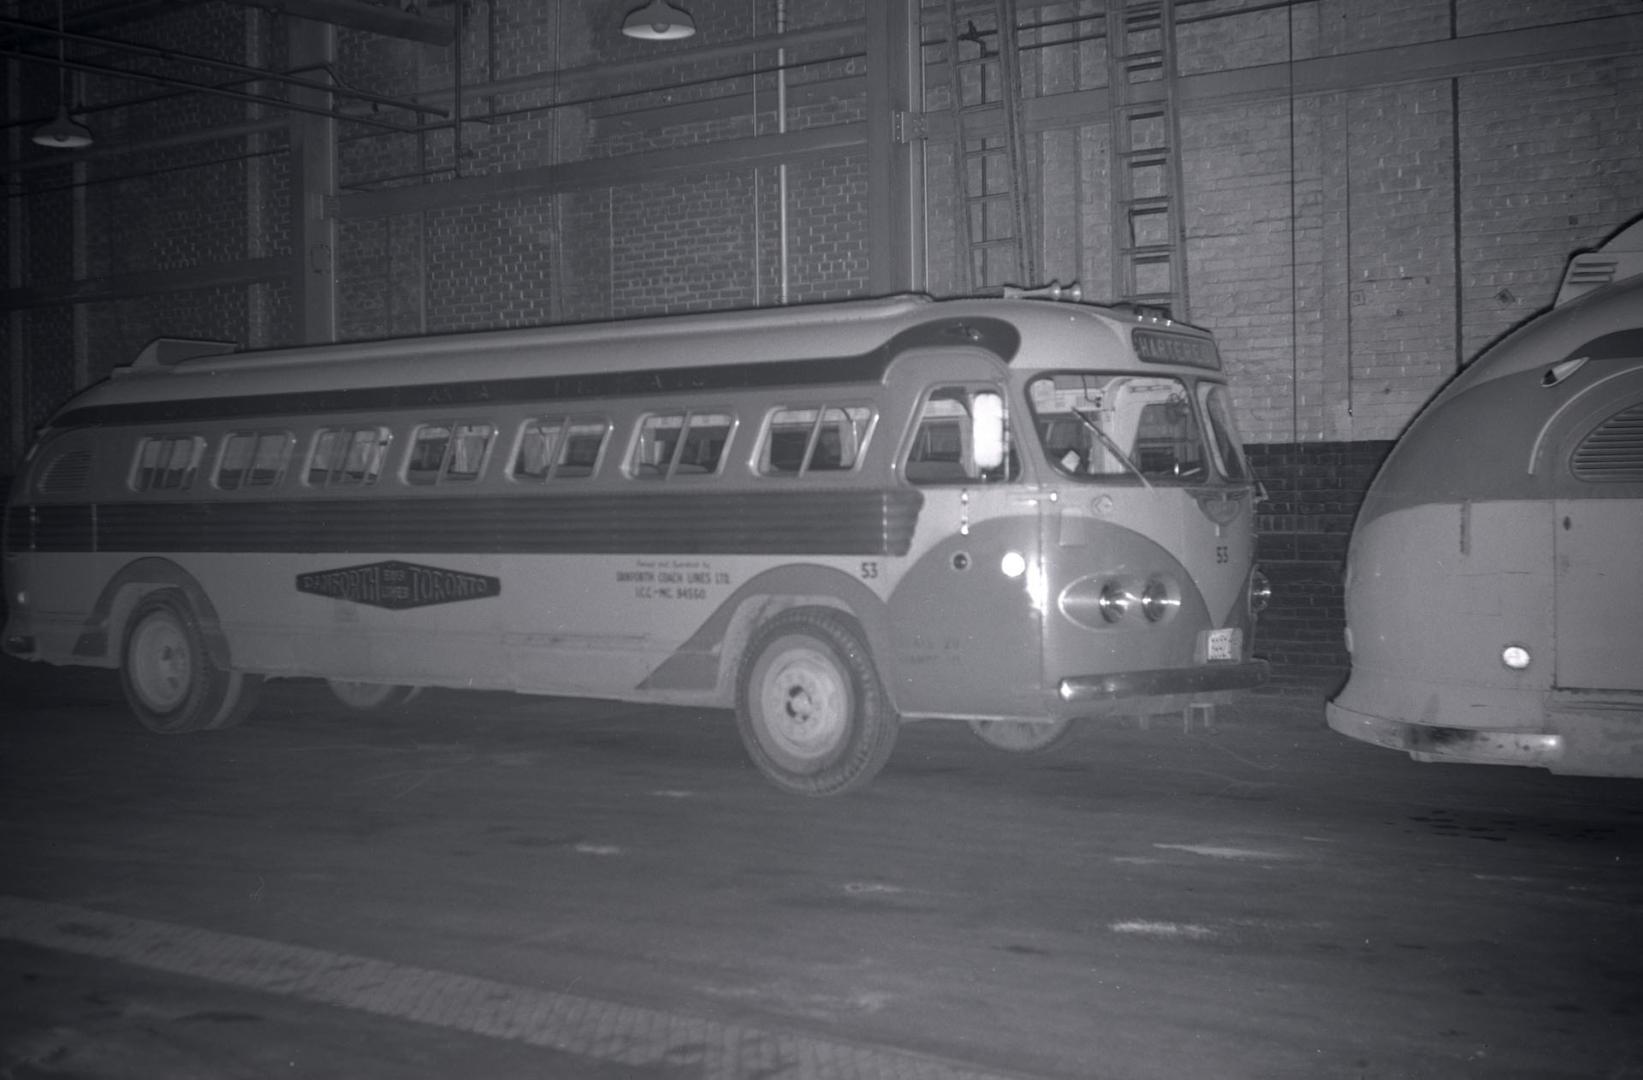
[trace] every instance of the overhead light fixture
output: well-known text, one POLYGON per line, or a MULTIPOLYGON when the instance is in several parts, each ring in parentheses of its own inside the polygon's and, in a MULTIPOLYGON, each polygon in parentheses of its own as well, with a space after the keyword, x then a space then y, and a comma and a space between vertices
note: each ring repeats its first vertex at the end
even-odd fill
POLYGON ((652 0, 648 4, 629 13, 624 20, 621 32, 626 36, 646 40, 677 40, 690 37, 695 34, 695 24, 690 15, 664 0, 652 0))
POLYGON ((85 127, 75 122, 69 117, 66 105, 60 104, 55 118, 38 128, 31 137, 34 143, 45 147, 63 149, 77 149, 91 145, 93 141, 90 131, 85 127))
POLYGON ((31 138, 32 142, 45 147, 61 149, 77 149, 91 145, 93 140, 89 129, 73 121, 68 115, 67 90, 67 70, 65 60, 64 14, 64 0, 58 0, 58 24, 59 80, 58 109, 55 117, 35 131, 31 138))

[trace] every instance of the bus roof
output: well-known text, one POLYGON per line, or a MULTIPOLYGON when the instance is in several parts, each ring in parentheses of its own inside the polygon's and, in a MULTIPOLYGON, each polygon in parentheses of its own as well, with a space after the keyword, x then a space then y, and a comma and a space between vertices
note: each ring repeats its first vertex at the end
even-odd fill
MULTIPOLYGON (((749 371, 786 360, 800 383, 844 382, 879 376, 893 353, 923 345, 957 344, 989 350, 1005 362, 1017 361, 1021 339, 1028 334, 1051 342, 1044 354, 1062 357, 1096 352, 1095 337, 1122 348, 1121 334, 1133 327, 1149 327, 1209 342, 1206 332, 1153 315, 1090 304, 1014 298, 937 299, 906 293, 887 298, 725 312, 649 317, 619 321, 471 332, 241 352, 226 343, 165 339, 147 346, 137 361, 80 394, 57 413, 52 426, 97 423, 135 403, 186 401, 527 378, 537 380, 581 379, 614 384, 612 377, 622 372, 749 371), (756 342, 757 358, 749 360, 749 342, 756 342)), ((783 381, 775 371, 765 370, 758 384, 783 381)))

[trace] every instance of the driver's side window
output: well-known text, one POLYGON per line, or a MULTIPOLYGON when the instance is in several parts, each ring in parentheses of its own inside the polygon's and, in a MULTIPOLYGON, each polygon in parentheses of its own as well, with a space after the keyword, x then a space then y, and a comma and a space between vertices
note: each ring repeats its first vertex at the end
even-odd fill
POLYGON ((969 388, 962 386, 946 386, 933 389, 926 399, 915 427, 913 441, 904 466, 904 475, 909 482, 921 485, 986 483, 1015 478, 1019 473, 1019 462, 1012 446, 1007 449, 1004 464, 992 469, 977 468, 974 455, 972 417, 973 394, 983 389, 996 394, 995 388, 969 388))

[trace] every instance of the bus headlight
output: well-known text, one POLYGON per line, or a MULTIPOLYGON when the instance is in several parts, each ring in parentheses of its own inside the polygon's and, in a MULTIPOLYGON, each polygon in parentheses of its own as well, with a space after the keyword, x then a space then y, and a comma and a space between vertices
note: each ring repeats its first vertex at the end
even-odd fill
POLYGON ((1251 614, 1258 614, 1267 608, 1272 596, 1272 590, 1269 580, 1259 569, 1252 571, 1249 583, 1249 606, 1251 614))
POLYGON ((1127 612, 1132 602, 1132 597, 1122 583, 1110 579, 1102 586, 1098 600, 1098 606, 1103 619, 1109 623, 1117 623, 1127 612))
POLYGON ((1014 551, 1008 551, 1001 557, 1000 569, 1005 576, 1012 579, 1020 577, 1027 569, 1027 560, 1021 553, 1014 551))
MULTIPOLYGON (((1061 613, 1071 621, 1089 630, 1121 629, 1120 624, 1139 625, 1139 620, 1127 619, 1131 614, 1142 615, 1146 612, 1148 590, 1140 581, 1121 575, 1092 575, 1078 579, 1061 591, 1055 602, 1061 613)), ((1161 577, 1154 580, 1163 586, 1162 598, 1164 617, 1179 603, 1179 589, 1169 580, 1161 577)), ((1043 576, 1043 568, 1039 563, 1028 566, 1027 577, 1030 586, 1035 574, 1043 576)), ((1154 590, 1154 608, 1161 598, 1154 590)))
POLYGON ((1180 605, 1180 598, 1165 580, 1157 578, 1148 580, 1141 597, 1141 609, 1148 622, 1161 622, 1170 616, 1180 605))
POLYGON ((1521 671, 1529 668, 1531 657, 1527 647, 1517 644, 1510 644, 1503 648, 1501 655, 1501 661, 1507 668, 1516 671, 1521 671))

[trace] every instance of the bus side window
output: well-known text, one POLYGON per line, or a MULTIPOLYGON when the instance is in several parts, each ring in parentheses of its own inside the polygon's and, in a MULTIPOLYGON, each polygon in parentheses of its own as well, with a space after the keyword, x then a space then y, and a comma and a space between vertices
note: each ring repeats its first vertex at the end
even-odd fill
POLYGON ((147 437, 140 443, 130 482, 132 489, 139 492, 163 490, 185 490, 191 487, 204 446, 204 440, 193 436, 147 437))
POLYGON ((760 471, 767 475, 786 475, 825 471, 842 471, 854 468, 860 456, 873 416, 871 408, 864 406, 828 406, 821 408, 790 407, 774 409, 766 428, 765 442, 760 455, 760 471))
POLYGON ((423 425, 417 429, 413 436, 405 473, 406 481, 413 484, 427 485, 436 484, 451 441, 451 427, 440 425, 423 425))
POLYGON ((564 417, 547 417, 527 421, 521 435, 512 471, 515 479, 547 480, 552 472, 558 450, 563 443, 565 421, 564 417))
POLYGON ((767 475, 797 474, 803 472, 819 410, 787 408, 774 411, 767 425, 764 446, 761 452, 761 471, 767 475))
MULTIPOLYGON (((920 416, 904 470, 905 479, 915 484, 986 483, 1018 479, 1020 472, 1019 458, 1006 435, 1004 461, 995 468, 981 469, 977 467, 971 442, 972 428, 971 391, 964 387, 941 387, 931 393, 920 416)), ((996 394, 990 387, 984 392, 996 394)))
POLYGON ((642 420, 629 465, 630 476, 646 478, 663 478, 681 475, 705 475, 717 472, 733 426, 733 416, 722 413, 669 413, 648 415, 642 420))
POLYGON ((263 432, 233 432, 226 436, 215 479, 216 485, 221 490, 277 486, 284 479, 294 439, 288 431, 263 432))
POLYGON ((645 478, 663 478, 671 469, 679 444, 685 417, 683 413, 646 415, 641 422, 634 444, 629 466, 630 476, 645 478))
POLYGON ((610 423, 603 418, 573 418, 568 421, 559 455, 552 474, 555 479, 588 477, 593 475, 598 466, 610 429, 610 423))
POLYGON ((910 482, 922 484, 971 482, 976 478, 970 459, 966 438, 970 414, 967 407, 967 393, 963 387, 944 387, 932 392, 926 402, 915 429, 913 444, 908 456, 904 474, 910 482))
POLYGON ((674 474, 717 474, 733 425, 733 417, 727 414, 713 413, 693 413, 688 417, 683 444, 674 474))
POLYGON ((543 482, 553 479, 581 478, 591 476, 597 466, 609 428, 608 421, 597 417, 548 416, 527 421, 522 431, 512 470, 514 479, 543 482))
POLYGON ((823 411, 814 448, 808 463, 808 471, 840 471, 853 469, 858 461, 872 415, 872 410, 864 406, 837 407, 831 406, 823 411))
POLYGON ((356 429, 330 428, 321 430, 316 434, 306 476, 308 484, 320 487, 365 485, 374 483, 381 472, 382 464, 391 441, 391 433, 383 428, 364 428, 356 429))
POLYGON ((478 480, 493 433, 492 426, 484 424, 430 424, 417 428, 407 462, 405 478, 408 483, 420 485, 478 480))

